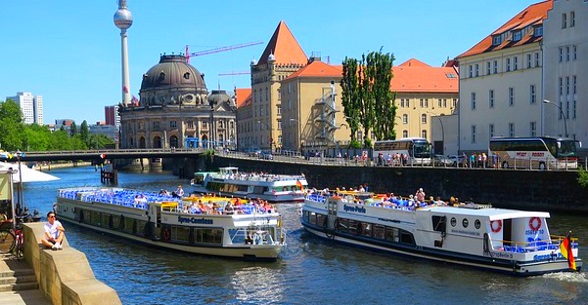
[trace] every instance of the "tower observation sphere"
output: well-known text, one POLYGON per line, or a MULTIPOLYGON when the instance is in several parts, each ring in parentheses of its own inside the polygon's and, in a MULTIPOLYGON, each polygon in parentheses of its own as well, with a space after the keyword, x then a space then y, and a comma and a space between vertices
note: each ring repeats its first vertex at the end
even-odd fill
POLYGON ((131 13, 128 9, 124 8, 119 8, 114 15, 114 22, 116 26, 117 27, 122 30, 125 30, 131 27, 133 20, 131 13))

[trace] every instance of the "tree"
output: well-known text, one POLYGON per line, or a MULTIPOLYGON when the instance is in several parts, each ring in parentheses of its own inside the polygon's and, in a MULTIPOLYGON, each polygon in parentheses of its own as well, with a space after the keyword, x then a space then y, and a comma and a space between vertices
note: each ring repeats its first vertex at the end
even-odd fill
POLYGON ((396 114, 396 107, 393 102, 394 97, 390 89, 390 82, 392 78, 393 55, 389 53, 383 54, 381 49, 377 52, 370 52, 367 56, 363 54, 360 61, 346 57, 343 63, 343 77, 341 81, 342 93, 342 103, 348 124, 352 133, 351 138, 355 141, 355 136, 360 124, 363 128, 363 139, 364 147, 371 147, 371 141, 368 137, 371 128, 376 139, 395 139, 394 122, 396 114))
POLYGON ((72 122, 71 126, 70 127, 70 135, 73 136, 74 136, 78 134, 77 127, 75 123, 76 122, 72 122))
POLYGON ((80 130, 80 134, 82 141, 83 141, 89 146, 88 142, 89 140, 89 129, 88 124, 86 120, 84 120, 81 125, 80 130))
POLYGON ((24 135, 23 132, 23 116, 18 104, 10 99, 9 99, 4 102, 0 102, 0 144, 2 145, 2 149, 6 151, 14 151, 18 149, 22 149, 23 144, 22 141, 24 135))

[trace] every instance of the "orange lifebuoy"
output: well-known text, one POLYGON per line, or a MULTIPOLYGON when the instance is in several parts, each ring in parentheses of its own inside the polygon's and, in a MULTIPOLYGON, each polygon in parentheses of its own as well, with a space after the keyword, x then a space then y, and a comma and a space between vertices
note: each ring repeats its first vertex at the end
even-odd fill
POLYGON ((164 228, 162 232, 162 239, 165 241, 169 241, 171 236, 169 228, 164 228))
POLYGON ((491 221, 490 224, 492 232, 497 233, 501 231, 502 227, 502 221, 500 220, 494 220, 496 221, 491 221))
POLYGON ((541 227, 542 223, 540 218, 538 217, 532 217, 529 221, 529 228, 534 231, 538 231, 541 227))

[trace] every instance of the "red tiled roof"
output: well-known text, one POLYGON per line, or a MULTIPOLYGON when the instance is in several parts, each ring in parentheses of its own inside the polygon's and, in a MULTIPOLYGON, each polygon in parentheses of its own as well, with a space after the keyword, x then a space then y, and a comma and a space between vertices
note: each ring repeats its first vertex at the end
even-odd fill
POLYGON ((503 40, 501 44, 496 46, 492 46, 492 36, 500 34, 508 31, 519 30, 531 25, 540 25, 547 16, 547 12, 551 9, 553 5, 552 0, 547 0, 529 6, 510 20, 480 42, 462 54, 457 58, 475 55, 490 51, 499 50, 534 42, 542 40, 542 37, 533 37, 533 31, 529 31, 521 40, 514 42, 512 40, 508 39, 503 40))
POLYGON ((236 107, 239 108, 243 105, 244 105, 247 100, 251 98, 251 94, 252 90, 251 88, 237 88, 235 89, 236 101, 236 107))
POLYGON ((257 64, 266 64, 270 54, 274 55, 276 60, 276 64, 289 64, 293 63, 305 65, 308 60, 304 52, 291 32, 284 21, 281 21, 272 36, 260 58, 257 64))
POLYGON ((301 77, 342 77, 342 65, 333 66, 320 61, 313 61, 289 76, 284 80, 294 79, 292 78, 301 77))
POLYGON ((426 92, 449 93, 458 93, 459 83, 458 71, 457 68, 444 66, 442 67, 433 67, 426 64, 413 58, 397 66, 392 68, 393 76, 391 80, 391 90, 394 92, 426 92))

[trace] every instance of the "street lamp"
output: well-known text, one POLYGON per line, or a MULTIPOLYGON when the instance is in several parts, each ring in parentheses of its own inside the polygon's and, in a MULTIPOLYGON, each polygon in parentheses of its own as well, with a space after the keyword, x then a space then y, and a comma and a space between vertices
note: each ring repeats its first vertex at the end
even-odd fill
POLYGON ((557 104, 550 101, 550 100, 545 99, 544 98, 543 103, 550 104, 555 106, 559 109, 560 113, 563 118, 564 122, 564 129, 566 139, 568 137, 567 124, 567 118, 562 109, 560 105, 557 104))

